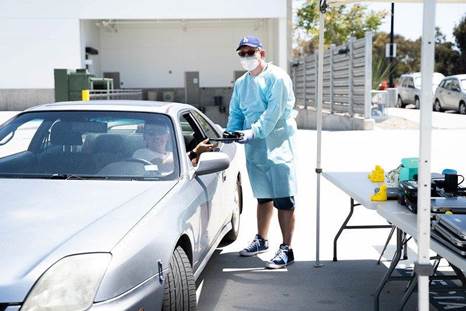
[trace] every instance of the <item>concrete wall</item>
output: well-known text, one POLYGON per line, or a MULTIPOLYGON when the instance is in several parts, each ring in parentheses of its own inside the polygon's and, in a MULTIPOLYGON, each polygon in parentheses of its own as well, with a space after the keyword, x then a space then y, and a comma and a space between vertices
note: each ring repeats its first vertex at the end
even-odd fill
POLYGON ((99 56, 91 56, 93 63, 89 69, 98 76, 105 71, 120 71, 122 87, 151 88, 179 88, 184 86, 184 71, 199 71, 201 88, 227 88, 233 85, 233 71, 242 69, 234 50, 239 40, 245 34, 260 35, 269 52, 268 59, 285 68, 288 64, 287 53, 291 52, 290 37, 290 0, 238 0, 234 1, 228 0, 135 0, 130 3, 126 0, 76 0, 72 1, 54 0, 31 1, 27 0, 1 0, 0 5, 0 39, 0 56, 2 67, 0 78, 1 109, 8 109, 12 105, 18 105, 14 110, 53 100, 53 68, 84 68, 85 46, 91 46, 99 50, 99 56), (111 27, 98 27, 95 23, 109 20, 117 21, 116 33, 111 27))
MULTIPOLYGON (((374 125, 375 123, 373 119, 365 119, 360 117, 337 114, 331 114, 327 112, 323 112, 322 117, 322 130, 337 131, 362 130, 370 130, 374 129, 374 125)), ((313 108, 309 109, 299 108, 298 111, 298 116, 296 120, 299 129, 316 129, 316 112, 313 108)))
POLYGON ((43 104, 50 103, 54 102, 54 89, 0 89, 0 110, 17 111, 23 110, 30 107, 43 104))
MULTIPOLYGON (((81 50, 80 48, 81 58, 81 68, 85 68, 85 48, 88 46, 92 47, 98 50, 99 54, 97 55, 88 55, 88 59, 92 61, 92 64, 88 65, 88 70, 90 73, 100 77, 102 77, 101 64, 100 65, 101 54, 101 50, 100 37, 101 39, 100 30, 95 23, 98 21, 92 20, 80 20, 80 42, 81 50)), ((118 89, 118 86, 114 87, 118 89)))
POLYGON ((0 60, 1 65, 0 84, 0 89, 9 89, 16 88, 25 89, 36 88, 40 89, 47 88, 53 88, 54 84, 53 75, 53 68, 79 68, 81 64, 79 20, 65 19, 24 19, 20 18, 8 19, 0 17, 0 60))
POLYGON ((43 0, 39 1, 23 0, 1 0, 0 5, 0 19, 14 17, 50 19, 60 18, 83 19, 205 19, 251 18, 264 18, 287 17, 287 5, 289 0, 233 0, 169 0, 98 0, 75 0, 71 1, 55 0, 43 0))

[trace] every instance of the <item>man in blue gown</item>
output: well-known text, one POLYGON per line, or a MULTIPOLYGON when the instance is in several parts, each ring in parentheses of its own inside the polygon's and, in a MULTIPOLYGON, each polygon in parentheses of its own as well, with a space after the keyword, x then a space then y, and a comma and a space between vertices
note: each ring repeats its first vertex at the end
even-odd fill
POLYGON ((288 74, 280 68, 270 63, 265 62, 265 51, 259 38, 252 36, 242 38, 237 49, 241 64, 247 72, 236 81, 231 99, 227 131, 238 131, 243 134, 241 142, 245 144, 246 159, 248 173, 254 196, 257 200, 257 217, 258 231, 253 241, 244 249, 240 252, 240 256, 253 256, 268 250, 268 242, 267 237, 274 206, 278 211, 278 216, 283 240, 275 256, 266 264, 266 268, 280 268, 285 267, 295 261, 291 244, 295 221, 294 211, 295 205, 296 183, 294 159, 294 135, 296 131, 295 113, 293 109, 295 101, 291 80, 288 74))

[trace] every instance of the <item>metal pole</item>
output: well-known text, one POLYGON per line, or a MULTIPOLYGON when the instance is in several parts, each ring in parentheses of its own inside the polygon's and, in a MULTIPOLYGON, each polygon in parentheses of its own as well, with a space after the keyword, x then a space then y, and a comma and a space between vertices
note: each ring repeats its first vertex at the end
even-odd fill
POLYGON ((430 243, 430 209, 431 173, 430 169, 431 161, 432 111, 431 105, 432 101, 432 79, 434 67, 434 45, 436 0, 424 0, 423 13, 423 29, 421 55, 421 91, 420 143, 420 155, 418 189, 418 203, 417 226, 418 256, 416 264, 418 279, 418 310, 423 311, 429 310, 429 276, 428 269, 430 265, 429 255, 430 243))
POLYGON ((317 149, 316 172, 317 176, 316 207, 316 258, 315 267, 321 267, 322 265, 320 262, 320 215, 320 179, 322 170, 321 165, 321 142, 322 120, 322 105, 323 83, 324 42, 324 15, 325 9, 322 9, 322 3, 321 5, 320 18, 319 25, 320 29, 319 36, 318 72, 317 83, 317 113, 316 117, 317 137, 317 149))
POLYGON ((394 66, 393 61, 394 63, 394 56, 393 58, 394 50, 393 52, 394 46, 394 9, 395 5, 393 1, 391 4, 391 22, 390 41, 390 63, 389 82, 389 87, 392 88, 394 87, 394 66))

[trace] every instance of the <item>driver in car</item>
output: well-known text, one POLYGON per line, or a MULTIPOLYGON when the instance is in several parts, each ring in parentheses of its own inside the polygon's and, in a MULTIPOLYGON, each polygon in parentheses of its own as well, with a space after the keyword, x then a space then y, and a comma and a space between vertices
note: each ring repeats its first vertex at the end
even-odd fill
MULTIPOLYGON (((144 126, 143 137, 146 147, 136 150, 133 154, 133 158, 137 158, 146 160, 158 166, 158 170, 165 172, 169 172, 173 170, 173 153, 169 128, 167 125, 156 123, 146 123, 144 126)), ((196 166, 200 156, 203 152, 210 151, 216 146, 209 143, 207 139, 198 144, 194 149, 188 152, 188 156, 194 166, 196 166)))

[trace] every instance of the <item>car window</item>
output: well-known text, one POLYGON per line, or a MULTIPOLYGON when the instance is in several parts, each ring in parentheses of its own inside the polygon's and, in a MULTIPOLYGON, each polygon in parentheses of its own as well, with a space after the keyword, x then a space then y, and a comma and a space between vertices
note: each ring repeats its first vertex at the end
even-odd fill
POLYGON ((460 90, 460 86, 458 80, 454 79, 452 79, 450 86, 451 89, 455 91, 459 91, 460 90))
POLYGON ((444 87, 446 89, 450 89, 451 81, 451 79, 447 79, 449 80, 445 80, 444 87))
POLYGON ((408 79, 407 83, 408 87, 413 88, 414 87, 414 83, 412 78, 408 78, 408 79))
POLYGON ((407 87, 407 79, 406 78, 402 78, 402 82, 401 83, 402 87, 407 87))
POLYGON ((461 79, 460 82, 462 90, 466 91, 466 79, 461 79))
POLYGON ((217 132, 208 122, 203 116, 198 113, 199 112, 194 111, 193 114, 198 123, 204 132, 205 135, 210 138, 219 138, 220 136, 217 132))
POLYGON ((95 111, 46 111, 24 113, 7 124, 0 127, 0 177, 55 178, 102 179, 171 180, 179 177, 179 164, 173 124, 167 115, 152 113, 95 111))
POLYGON ((27 151, 35 134, 42 123, 44 119, 33 119, 18 125, 18 127, 10 126, 10 130, 3 134, 0 143, 0 158, 16 154, 22 152, 27 151))
POLYGON ((180 116, 180 123, 182 131, 183 138, 185 143, 186 151, 188 152, 194 149, 198 143, 202 141, 207 137, 203 134, 195 120, 192 115, 188 112, 185 113, 180 116))
POLYGON ((439 85, 439 87, 442 87, 443 88, 445 84, 445 80, 442 80, 439 85))

